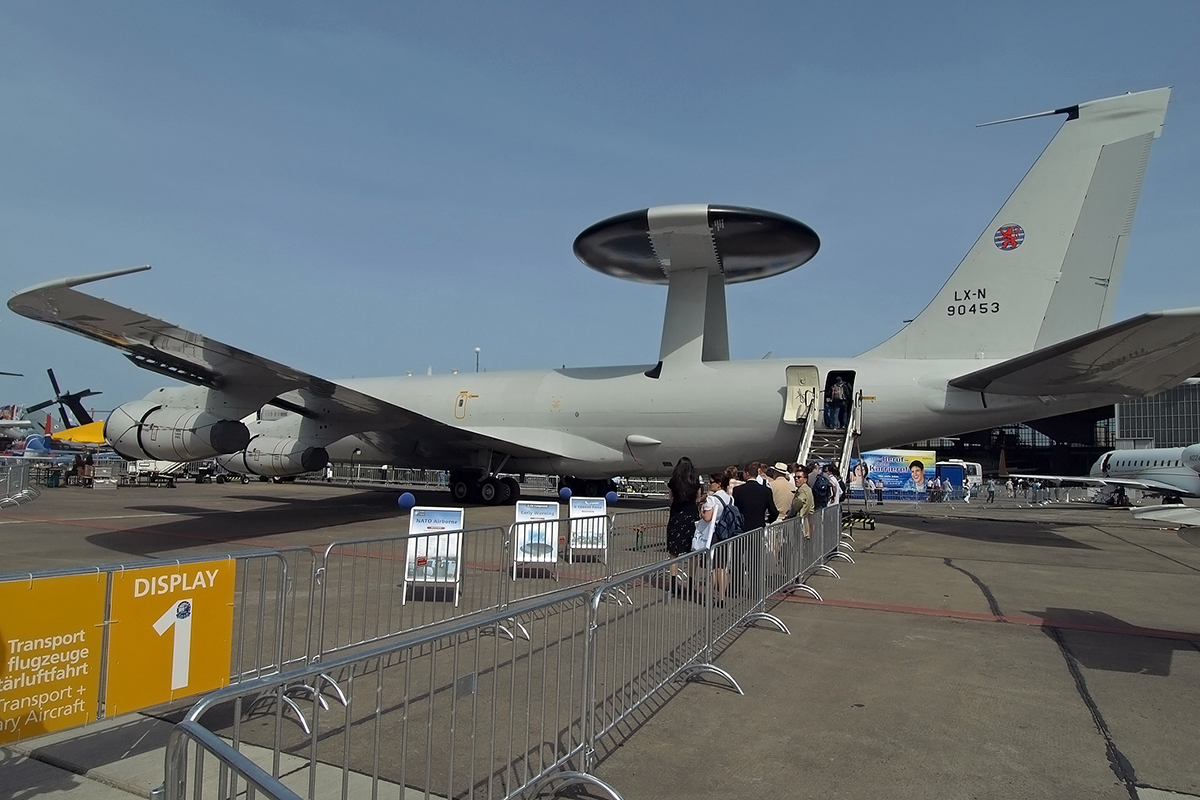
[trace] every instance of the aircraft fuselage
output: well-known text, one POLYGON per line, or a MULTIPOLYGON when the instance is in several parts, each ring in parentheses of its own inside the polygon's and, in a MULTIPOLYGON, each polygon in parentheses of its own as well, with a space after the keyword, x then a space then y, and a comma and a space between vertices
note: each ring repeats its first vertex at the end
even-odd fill
MULTIPOLYGON (((954 434, 1096 405, 1096 397, 1056 398, 1051 408, 1039 397, 988 396, 947 386, 951 378, 998 361, 859 359, 828 360, 784 359, 704 362, 686 371, 649 378, 649 366, 549 370, 545 372, 480 373, 346 380, 340 383, 451 426, 536 449, 563 453, 557 458, 521 456, 518 447, 503 470, 553 473, 597 477, 668 474, 679 457, 688 456, 702 470, 751 461, 792 461, 796 456, 803 426, 785 418, 788 367, 816 368, 818 394, 829 370, 854 373, 854 389, 863 391, 863 434, 858 445, 865 450, 954 434)), ((363 436, 375 447, 359 457, 393 464, 452 469, 463 465, 463 451, 439 451, 436 442, 412 441, 401 430, 363 436)), ((342 461, 364 443, 355 436, 329 446, 330 457, 342 461)), ((475 465, 495 468, 504 454, 496 453, 491 464, 475 465)))
POLYGON ((1187 447, 1116 450, 1107 452, 1094 463, 1089 473, 1090 477, 1104 479, 1144 480, 1175 487, 1181 495, 1200 497, 1200 444, 1187 447))

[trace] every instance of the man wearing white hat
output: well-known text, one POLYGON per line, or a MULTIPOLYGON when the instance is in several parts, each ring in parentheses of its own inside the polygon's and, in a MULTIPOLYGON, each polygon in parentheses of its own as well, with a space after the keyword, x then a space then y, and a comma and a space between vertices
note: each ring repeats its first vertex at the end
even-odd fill
POLYGON ((781 462, 777 462, 768 469, 769 485, 771 489, 776 509, 783 509, 783 514, 790 508, 796 488, 789 475, 787 465, 781 462))

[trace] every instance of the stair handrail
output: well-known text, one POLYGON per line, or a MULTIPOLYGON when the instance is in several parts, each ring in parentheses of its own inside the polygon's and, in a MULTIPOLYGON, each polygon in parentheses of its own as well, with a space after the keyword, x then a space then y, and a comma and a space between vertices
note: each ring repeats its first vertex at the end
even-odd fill
POLYGON ((806 416, 806 423, 801 439, 796 461, 802 465, 807 464, 810 451, 816 428, 816 392, 814 388, 804 391, 804 402, 801 408, 806 416))
POLYGON ((861 433, 861 421, 863 394, 859 389, 854 394, 852 399, 849 418, 847 422, 845 435, 839 461, 840 475, 849 476, 850 461, 854 442, 861 433))

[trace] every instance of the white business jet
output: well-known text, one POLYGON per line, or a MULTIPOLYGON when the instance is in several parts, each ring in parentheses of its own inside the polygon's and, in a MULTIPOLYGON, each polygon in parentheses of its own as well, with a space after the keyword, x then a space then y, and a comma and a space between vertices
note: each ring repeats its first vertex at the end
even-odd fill
POLYGON ((1105 453, 1093 464, 1087 476, 1041 475, 1013 475, 1018 477, 1048 481, 1060 484, 1131 489, 1162 496, 1165 502, 1177 503, 1181 497, 1200 498, 1200 443, 1185 447, 1111 450, 1105 453))
POLYGON ((711 204, 651 208, 610 218, 581 233, 574 252, 588 266, 617 277, 669 286, 658 363, 585 369, 331 380, 315 376, 83 293, 73 287, 149 267, 51 281, 22 291, 7 302, 13 311, 120 349, 136 364, 190 385, 160 389, 114 410, 105 423, 105 440, 127 458, 181 461, 218 457, 229 470, 279 478, 319 469, 331 458, 450 470, 454 498, 514 503, 516 482, 499 474, 544 473, 571 476, 576 492, 604 492, 611 476, 664 476, 683 455, 705 470, 753 460, 792 461, 832 373, 847 378, 857 394, 862 451, 1095 407, 1160 391, 1200 372, 1200 309, 1160 311, 1109 324, 1150 146, 1164 125, 1169 87, 1045 111, 1066 121, 930 304, 893 337, 858 357, 729 360, 725 285, 777 275, 807 262, 819 249, 818 236, 804 223, 769 212, 711 204), (288 413, 260 413, 268 405, 288 413))

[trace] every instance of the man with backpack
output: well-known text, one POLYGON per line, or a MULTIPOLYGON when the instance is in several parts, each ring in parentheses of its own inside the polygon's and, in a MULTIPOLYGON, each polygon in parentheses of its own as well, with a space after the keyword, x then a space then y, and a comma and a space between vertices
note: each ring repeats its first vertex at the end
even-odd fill
POLYGON ((809 468, 808 477, 813 496, 814 510, 820 510, 828 506, 835 495, 834 489, 830 479, 822 470, 814 465, 809 468))
POLYGON ((845 428, 848 423, 848 412, 852 389, 851 385, 845 381, 841 375, 836 375, 829 389, 829 420, 826 426, 837 429, 845 428))

